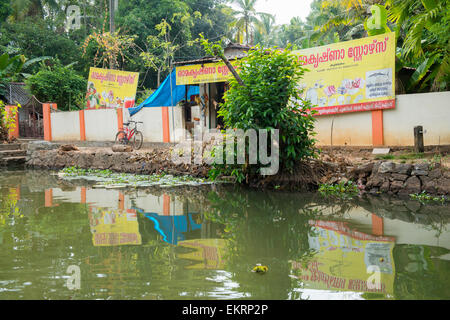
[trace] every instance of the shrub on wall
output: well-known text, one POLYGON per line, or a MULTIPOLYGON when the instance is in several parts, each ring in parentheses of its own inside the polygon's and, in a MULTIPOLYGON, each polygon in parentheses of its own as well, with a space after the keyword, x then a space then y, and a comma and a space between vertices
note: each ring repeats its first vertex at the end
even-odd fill
POLYGON ((87 80, 78 74, 70 67, 64 67, 58 63, 52 67, 44 67, 37 73, 26 80, 26 83, 31 93, 37 97, 41 102, 54 102, 58 104, 58 109, 63 110, 79 109, 84 108, 84 105, 80 105, 80 96, 85 94, 87 86, 87 80))

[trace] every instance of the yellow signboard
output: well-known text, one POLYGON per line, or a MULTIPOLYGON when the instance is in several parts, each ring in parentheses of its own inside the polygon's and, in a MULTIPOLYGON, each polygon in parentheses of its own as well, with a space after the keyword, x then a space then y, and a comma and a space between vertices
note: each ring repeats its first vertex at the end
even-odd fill
POLYGON ((299 85, 300 89, 304 90, 303 97, 309 100, 315 105, 319 115, 395 108, 395 32, 370 37, 337 43, 324 46, 294 51, 293 53, 298 55, 303 65, 310 71, 305 73, 299 85))
MULTIPOLYGON (((222 62, 218 62, 214 63, 210 63, 193 65, 182 66, 176 67, 176 85, 186 85, 203 83, 224 82, 229 80, 232 75, 227 66, 222 62)), ((229 62, 235 67, 238 61, 234 60, 229 62)))
POLYGON ((90 68, 86 98, 87 102, 86 108, 97 108, 101 107, 116 108, 129 108, 134 106, 135 102, 135 98, 139 75, 139 73, 116 70, 112 70, 96 68, 90 68))
POLYGON ((223 258, 226 248, 226 240, 222 239, 196 239, 194 240, 189 240, 178 242, 179 246, 185 247, 193 250, 189 253, 177 254, 178 258, 190 260, 194 262, 193 264, 187 267, 187 269, 222 269, 224 266, 224 258, 223 258))
MULTIPOLYGON (((299 84, 299 89, 303 89, 303 97, 311 101, 319 115, 387 109, 395 108, 395 32, 317 47, 294 51, 293 54, 298 55, 304 67, 308 69, 299 84)), ((227 81, 233 76, 223 62, 201 64, 176 67, 176 77, 177 85, 181 85, 227 81)))
POLYGON ((292 261, 292 270, 298 270, 302 273, 296 277, 301 280, 309 288, 327 290, 378 293, 392 295, 395 276, 395 267, 393 259, 393 250, 395 243, 395 239, 391 237, 370 235, 350 229, 344 222, 328 221, 312 221, 308 222, 313 226, 314 235, 308 236, 310 248, 318 252, 306 266, 300 262, 292 261))
POLYGON ((115 210, 103 208, 92 208, 92 212, 89 214, 90 220, 91 231, 93 235, 93 242, 94 246, 106 246, 129 245, 140 245, 142 241, 139 231, 139 227, 135 210, 115 210))

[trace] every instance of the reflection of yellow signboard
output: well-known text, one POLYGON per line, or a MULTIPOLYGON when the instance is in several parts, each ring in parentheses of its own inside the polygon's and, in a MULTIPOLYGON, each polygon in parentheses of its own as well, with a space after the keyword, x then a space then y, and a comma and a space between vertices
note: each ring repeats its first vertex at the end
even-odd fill
POLYGON ((129 245, 140 245, 142 241, 139 231, 139 227, 136 213, 132 210, 117 210, 98 208, 92 208, 92 212, 90 214, 90 219, 91 231, 93 234, 93 242, 94 246, 106 246, 129 245))
POLYGON ((303 66, 310 70, 305 73, 299 87, 304 90, 304 97, 317 106, 316 110, 321 114, 329 114, 395 108, 395 33, 387 33, 371 37, 336 43, 324 46, 294 51, 303 62, 303 66))
MULTIPOLYGON (((232 77, 233 77, 227 66, 222 62, 215 62, 217 63, 212 63, 192 65, 182 66, 176 67, 176 84, 179 85, 195 84, 204 83, 222 82, 227 81, 232 77)), ((235 60, 230 62, 234 66, 236 65, 237 61, 235 60)))
POLYGON ((90 68, 86 99, 87 101, 87 108, 96 108, 101 107, 120 108, 124 107, 126 108, 133 107, 135 102, 135 96, 139 77, 139 73, 116 70, 112 70, 96 68, 90 68))
POLYGON ((177 243, 183 247, 194 249, 194 251, 178 255, 178 258, 192 260, 199 263, 188 266, 187 269, 219 269, 223 268, 224 262, 223 258, 226 247, 226 240, 222 239, 197 239, 193 240, 188 240, 177 243))
POLYGON ((369 292, 387 294, 393 294, 393 287, 395 275, 395 270, 392 253, 395 239, 391 237, 369 235, 350 229, 344 222, 324 221, 309 221, 314 227, 314 235, 309 236, 310 249, 315 249, 317 253, 307 267, 299 262, 292 262, 292 268, 300 270, 301 274, 298 278, 302 280, 306 286, 316 289, 361 292, 369 292), (371 279, 379 280, 372 283, 371 279))

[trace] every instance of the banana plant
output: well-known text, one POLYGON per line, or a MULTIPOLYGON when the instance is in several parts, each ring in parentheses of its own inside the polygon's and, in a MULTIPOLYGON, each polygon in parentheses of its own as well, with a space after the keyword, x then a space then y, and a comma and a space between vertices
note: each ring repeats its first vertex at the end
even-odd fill
POLYGON ((21 77, 26 78, 30 76, 30 74, 22 72, 26 68, 31 65, 38 62, 49 59, 53 58, 49 56, 44 56, 31 59, 27 60, 24 55, 17 55, 11 58, 8 53, 5 53, 0 56, 0 96, 4 96, 6 87, 5 84, 11 81, 16 80, 17 77, 21 77))

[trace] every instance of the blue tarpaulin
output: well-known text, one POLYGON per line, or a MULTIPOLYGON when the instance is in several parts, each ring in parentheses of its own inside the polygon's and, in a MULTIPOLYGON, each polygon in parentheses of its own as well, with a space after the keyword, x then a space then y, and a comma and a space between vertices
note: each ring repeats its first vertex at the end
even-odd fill
MULTIPOLYGON (((139 105, 128 109, 131 117, 144 107, 153 107, 170 106, 174 106, 180 101, 185 99, 186 91, 186 85, 176 85, 176 73, 174 68, 171 73, 167 77, 155 92, 154 92, 143 102, 139 105), (171 93, 171 88, 172 90, 172 96, 171 93)), ((199 94, 199 86, 188 86, 188 92, 187 97, 189 101, 191 95, 199 94)))

